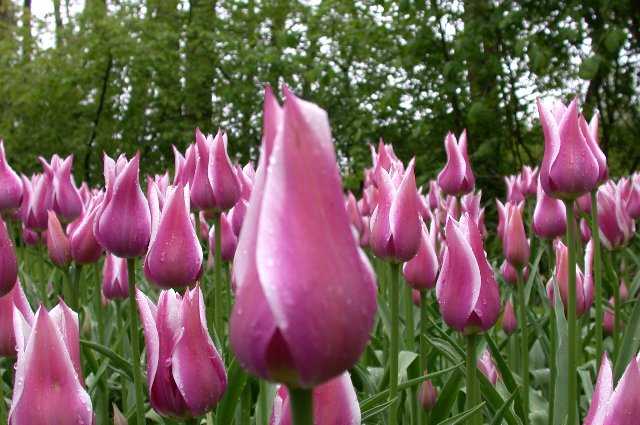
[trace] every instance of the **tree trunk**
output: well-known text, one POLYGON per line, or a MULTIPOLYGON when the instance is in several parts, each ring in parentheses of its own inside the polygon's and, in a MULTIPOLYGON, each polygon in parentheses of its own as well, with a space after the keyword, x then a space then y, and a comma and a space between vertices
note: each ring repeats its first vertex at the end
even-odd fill
POLYGON ((24 0, 23 4, 22 19, 23 53, 23 62, 29 62, 31 58, 33 42, 31 31, 31 0, 24 0))
POLYGON ((61 5, 60 0, 53 0, 54 12, 55 23, 55 27, 56 47, 61 47, 63 43, 63 38, 62 34, 63 30, 63 25, 61 11, 61 5))

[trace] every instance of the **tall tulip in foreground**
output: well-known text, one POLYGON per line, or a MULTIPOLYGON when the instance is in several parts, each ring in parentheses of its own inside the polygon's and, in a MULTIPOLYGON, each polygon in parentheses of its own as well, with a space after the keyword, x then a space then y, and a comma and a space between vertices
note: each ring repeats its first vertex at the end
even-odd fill
POLYGON ((20 206, 23 193, 23 186, 20 178, 10 166, 7 161, 4 146, 4 141, 0 138, 0 213, 3 211, 16 209, 20 206))
POLYGON ((7 226, 0 215, 0 296, 3 296, 9 293, 13 288, 18 276, 18 266, 14 243, 9 235, 7 226))
POLYGON ((16 356, 16 341, 12 320, 14 308, 18 309, 30 327, 33 325, 33 313, 19 281, 17 281, 10 292, 0 298, 0 317, 4 318, 0 322, 0 356, 12 358, 16 356))
POLYGON ((43 307, 39 308, 31 325, 18 309, 14 310, 13 320, 18 352, 12 402, 9 414, 9 425, 55 424, 64 425, 91 424, 93 420, 92 404, 88 392, 84 389, 79 357, 79 334, 77 314, 62 303, 49 312, 43 307))
POLYGON ((368 341, 376 309, 376 284, 370 264, 356 244, 344 204, 340 178, 326 113, 316 105, 300 100, 286 88, 284 107, 279 106, 271 90, 267 88, 265 95, 263 145, 254 185, 234 260, 233 275, 237 288, 236 299, 230 321, 230 343, 241 365, 259 377, 284 383, 289 387, 295 425, 312 424, 312 412, 306 408, 311 402, 311 389, 340 374, 355 364, 368 341), (316 184, 306 184, 312 179, 316 184))

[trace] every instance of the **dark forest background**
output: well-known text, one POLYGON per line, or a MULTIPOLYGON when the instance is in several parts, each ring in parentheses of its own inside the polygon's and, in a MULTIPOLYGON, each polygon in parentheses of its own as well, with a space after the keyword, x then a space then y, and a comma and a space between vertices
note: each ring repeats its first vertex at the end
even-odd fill
POLYGON ((220 126, 229 132, 229 152, 242 162, 256 158, 261 128, 262 84, 289 85, 300 95, 321 105, 329 114, 347 186, 357 188, 362 177, 362 167, 370 163, 369 144, 381 138, 393 144, 403 160, 416 155, 419 184, 434 175, 446 159, 442 144, 446 131, 468 129, 472 159, 480 187, 497 192, 502 190, 501 176, 540 159, 543 141, 535 109, 536 96, 557 96, 566 100, 578 94, 589 117, 596 108, 601 112, 601 144, 608 155, 612 174, 623 174, 638 168, 640 123, 640 3, 636 0, 553 1, 549 0, 498 1, 486 0, 366 1, 330 0, 312 3, 281 0, 88 0, 72 9, 66 0, 53 0, 53 14, 45 22, 34 18, 31 8, 38 0, 0 0, 0 137, 4 138, 12 164, 23 173, 38 169, 37 155, 75 153, 75 177, 93 184, 102 183, 101 153, 143 151, 143 168, 147 173, 173 167, 172 143, 182 150, 192 141, 195 126, 212 133, 220 126))

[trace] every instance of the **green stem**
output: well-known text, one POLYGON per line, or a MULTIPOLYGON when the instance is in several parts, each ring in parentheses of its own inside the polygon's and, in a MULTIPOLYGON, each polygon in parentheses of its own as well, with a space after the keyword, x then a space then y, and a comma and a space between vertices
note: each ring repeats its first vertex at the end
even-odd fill
MULTIPOLYGON (((553 423, 555 402, 555 385, 557 377, 556 352, 557 352, 557 329, 555 312, 553 310, 550 315, 550 332, 551 336, 550 341, 550 357, 549 361, 550 371, 549 390, 548 388, 549 396, 549 409, 548 422, 549 424, 553 423)), ((553 309, 553 305, 550 307, 553 309)))
POLYGON ((404 285, 404 296, 405 318, 405 349, 409 351, 414 351, 415 337, 415 327, 413 311, 412 289, 409 285, 404 285))
POLYGON ((313 407, 312 390, 310 389, 288 388, 293 421, 293 425, 313 425, 313 407))
MULTIPOLYGON (((472 334, 466 336, 467 349, 466 350, 466 379, 467 391, 466 410, 470 409, 476 406, 480 403, 480 396, 477 378, 476 376, 477 372, 476 357, 477 335, 472 334)), ((482 418, 479 412, 476 412, 473 416, 469 418, 469 425, 482 425, 482 418)))
MULTIPOLYGON (((96 275, 94 299, 94 308, 97 322, 95 339, 97 343, 102 344, 104 343, 104 307, 102 306, 101 287, 101 278, 99 263, 95 263, 95 275, 96 275)), ((107 376, 103 375, 100 380, 101 396, 99 400, 98 411, 98 418, 103 421, 98 423, 108 423, 109 413, 109 390, 107 380, 107 376)))
POLYGON ((267 381, 260 379, 259 382, 258 407, 258 412, 257 425, 268 425, 269 421, 269 394, 270 390, 269 385, 270 385, 267 381))
POLYGON ((525 297, 525 287, 522 275, 522 270, 518 269, 517 274, 517 288, 518 310, 521 333, 521 366, 521 371, 522 385, 520 394, 521 398, 523 413, 523 424, 526 425, 529 423, 529 351, 528 328, 525 297))
POLYGON ((596 364, 599 365, 603 355, 603 313, 602 278, 602 269, 601 248, 599 230, 597 208, 597 198, 595 189, 591 194, 591 235, 593 243, 594 253, 594 262, 593 266, 594 274, 596 321, 595 329, 596 359, 596 364))
MULTIPOLYGON (((420 293, 420 331, 419 335, 420 355, 419 359, 420 369, 420 373, 425 373, 427 366, 427 360, 428 348, 426 335, 428 330, 428 317, 427 294, 427 290, 422 290, 420 293)), ((421 425, 426 425, 428 422, 428 415, 423 408, 418 408, 418 423, 421 425)))
POLYGON ((127 260, 128 269, 129 293, 130 336, 132 351, 132 365, 135 390, 136 408, 136 419, 137 425, 141 425, 145 424, 144 413, 144 405, 140 357, 141 353, 139 341, 139 320, 136 305, 136 283, 135 264, 136 260, 135 257, 127 260))
MULTIPOLYGON (((390 364, 389 367, 389 400, 395 399, 398 395, 398 366, 399 344, 399 294, 400 290, 399 285, 400 263, 391 263, 390 268, 390 279, 389 292, 391 323, 390 348, 389 357, 390 364)), ((389 408, 389 425, 397 425, 397 413, 398 401, 396 400, 389 408)))
POLYGON ((214 271, 215 275, 214 286, 214 307, 214 326, 221 343, 224 339, 223 308, 223 293, 222 270, 221 247, 221 212, 217 211, 215 214, 215 260, 214 271))
POLYGON ((613 279, 613 283, 614 311, 614 326, 613 330, 614 350, 613 358, 617 358, 617 355, 619 351, 620 343, 620 333, 621 329, 620 316, 620 294, 619 285, 617 279, 613 279))
POLYGON ((7 412, 6 405, 4 397, 4 387, 3 370, 4 369, 0 368, 0 425, 6 425, 7 421, 7 412))
POLYGON ((577 425, 577 409, 578 405, 577 390, 577 377, 576 372, 577 364, 576 360, 577 352, 577 330, 576 307, 576 234, 573 205, 573 201, 565 201, 567 221, 568 270, 568 281, 569 291, 567 311, 568 329, 568 368, 567 372, 568 408, 568 420, 567 425, 577 425))

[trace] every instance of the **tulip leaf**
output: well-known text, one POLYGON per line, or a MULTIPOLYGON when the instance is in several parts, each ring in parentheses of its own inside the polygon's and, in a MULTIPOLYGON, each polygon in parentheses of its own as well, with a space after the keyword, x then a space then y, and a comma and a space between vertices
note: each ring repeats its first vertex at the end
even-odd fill
MULTIPOLYGON (((504 359, 502 354, 489 334, 490 333, 485 333, 485 339, 487 343, 489 349, 499 371, 505 385, 507 389, 510 393, 518 393, 518 386, 511 370, 504 359)), ((522 414, 522 406, 519 406, 519 413, 522 414)))
POLYGON ((419 357, 415 352, 407 351, 400 351, 398 358, 398 382, 406 382, 408 379, 408 369, 413 362, 419 357))
POLYGON ((128 360, 123 357, 109 348, 105 346, 92 341, 80 339, 80 344, 97 352, 109 358, 113 363, 116 368, 121 370, 126 373, 129 379, 133 379, 133 374, 132 367, 128 360))
POLYGON ((387 400, 383 403, 365 411, 362 411, 362 422, 365 422, 379 414, 384 412, 391 405, 399 399, 396 397, 391 400, 387 400))
MULTIPOLYGON (((498 392, 492 383, 486 378, 484 374, 480 373, 477 376, 479 381, 481 393, 487 402, 488 407, 494 414, 504 405, 505 401, 502 396, 498 392)), ((505 411, 504 416, 505 421, 510 425, 521 425, 521 421, 514 413, 512 409, 507 408, 505 411)))
POLYGON ((543 255, 545 251, 544 249, 538 249, 538 251, 534 261, 531 266, 525 288, 525 301, 527 304, 530 302, 531 292, 535 282, 538 275, 538 271, 540 262, 543 255))
POLYGON ((620 378, 633 356, 637 353, 640 346, 640 302, 635 301, 635 305, 628 323, 625 327, 625 331, 622 340, 622 346, 621 346, 615 361, 615 366, 614 370, 616 379, 620 378))
POLYGON ((236 408, 248 379, 248 375, 243 370, 235 358, 234 358, 228 368, 228 382, 226 391, 216 410, 216 425, 225 425, 233 423, 233 418, 236 408))
POLYGON ((491 425, 500 425, 502 422, 505 414, 509 408, 509 407, 518 394, 519 392, 517 388, 511 393, 510 397, 504 402, 504 403, 495 413, 491 423, 491 425))
POLYGON ((485 405, 485 401, 476 406, 463 412, 444 420, 438 423, 441 425, 455 425, 460 423, 475 413, 485 405))
POLYGON ((431 416, 432 423, 438 423, 445 419, 450 413, 463 383, 464 374, 459 371, 455 371, 451 375, 443 388, 441 393, 439 394, 431 416))
MULTIPOLYGON (((553 403, 553 425, 564 425, 568 413, 567 386, 567 380, 559 375, 568 371, 568 325, 564 313, 564 308, 560 296, 554 297, 554 306, 556 330, 556 370, 555 391, 553 403)), ((560 293, 556 282, 554 280, 554 294, 560 293)))

